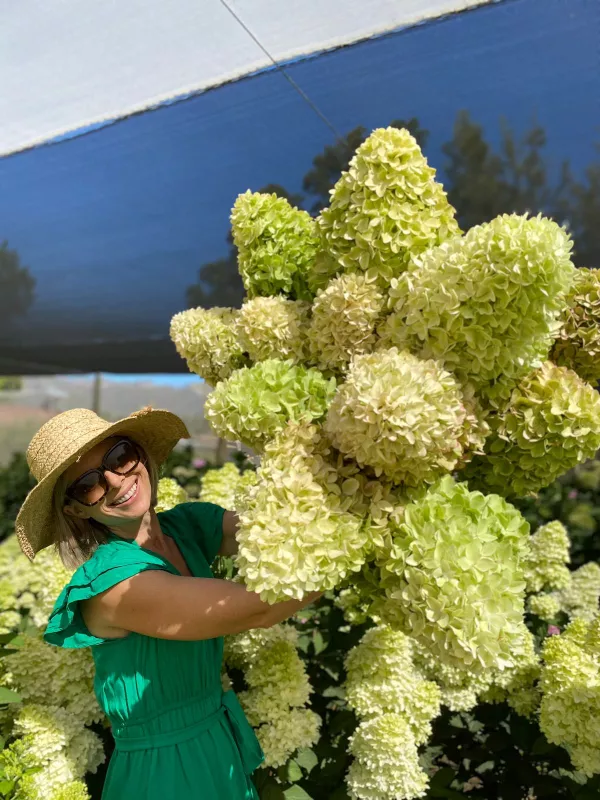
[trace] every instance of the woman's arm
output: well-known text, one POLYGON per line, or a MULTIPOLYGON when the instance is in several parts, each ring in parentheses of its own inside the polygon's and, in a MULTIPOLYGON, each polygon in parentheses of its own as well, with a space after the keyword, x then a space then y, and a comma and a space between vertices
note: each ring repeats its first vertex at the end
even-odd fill
POLYGON ((237 554, 238 550, 238 544, 235 536, 239 523, 239 519, 236 513, 232 511, 226 511, 223 517, 223 534, 221 546, 218 551, 218 555, 225 556, 232 556, 237 554))
POLYGON ((121 582, 83 603, 82 613, 87 626, 94 634, 109 638, 118 638, 132 632, 156 638, 186 641, 208 639, 258 628, 267 628, 288 618, 320 597, 322 593, 310 593, 302 601, 290 600, 270 605, 262 601, 257 593, 249 591, 241 584, 223 580, 177 576, 162 570, 149 570, 121 582))

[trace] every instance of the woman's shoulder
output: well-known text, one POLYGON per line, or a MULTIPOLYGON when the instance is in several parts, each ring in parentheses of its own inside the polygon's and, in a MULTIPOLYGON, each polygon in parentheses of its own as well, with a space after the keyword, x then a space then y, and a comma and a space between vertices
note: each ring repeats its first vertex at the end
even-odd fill
POLYGON ((110 536, 107 541, 99 545, 89 558, 76 569, 71 578, 70 583, 79 584, 89 582, 106 572, 121 566, 129 566, 134 563, 147 562, 163 565, 159 556, 141 548, 136 543, 127 541, 115 536, 110 536))

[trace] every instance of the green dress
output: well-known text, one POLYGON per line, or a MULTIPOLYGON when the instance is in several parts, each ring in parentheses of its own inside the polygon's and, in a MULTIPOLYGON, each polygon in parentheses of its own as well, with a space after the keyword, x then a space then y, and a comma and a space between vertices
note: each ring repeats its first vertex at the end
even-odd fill
MULTIPOLYGON (((106 800, 246 800, 259 797, 249 775, 265 757, 234 693, 222 689, 220 675, 223 651, 222 637, 199 641, 168 641, 133 633, 122 639, 105 640, 92 635, 84 624, 79 603, 142 571, 159 568, 180 576, 179 570, 159 555, 112 533, 107 543, 100 545, 90 559, 78 568, 56 602, 44 638, 50 644, 72 648, 91 646, 96 669, 94 688, 99 704, 110 720, 116 746, 108 770, 102 798, 106 800)), ((175 540, 193 576, 211 578, 210 566, 221 544, 223 509, 211 503, 185 503, 158 515, 162 531, 175 540)))

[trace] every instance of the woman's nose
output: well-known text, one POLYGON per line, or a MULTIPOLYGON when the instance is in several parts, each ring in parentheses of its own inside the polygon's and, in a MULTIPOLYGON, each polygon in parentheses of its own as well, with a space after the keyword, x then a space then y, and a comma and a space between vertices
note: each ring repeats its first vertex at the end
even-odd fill
POLYGON ((106 470, 104 473, 106 481, 111 488, 119 488, 121 485, 123 480, 123 476, 106 470))

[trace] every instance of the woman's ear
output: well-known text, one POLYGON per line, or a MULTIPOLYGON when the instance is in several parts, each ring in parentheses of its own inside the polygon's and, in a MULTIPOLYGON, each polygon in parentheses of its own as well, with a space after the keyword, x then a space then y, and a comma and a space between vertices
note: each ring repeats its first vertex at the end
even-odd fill
POLYGON ((90 517, 90 513, 89 509, 79 504, 69 504, 71 503, 63 505, 63 512, 65 515, 73 517, 77 519, 87 519, 90 517))

